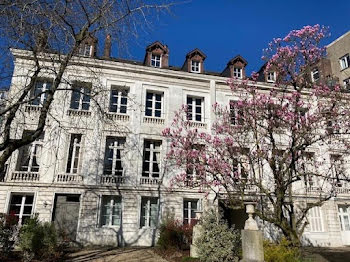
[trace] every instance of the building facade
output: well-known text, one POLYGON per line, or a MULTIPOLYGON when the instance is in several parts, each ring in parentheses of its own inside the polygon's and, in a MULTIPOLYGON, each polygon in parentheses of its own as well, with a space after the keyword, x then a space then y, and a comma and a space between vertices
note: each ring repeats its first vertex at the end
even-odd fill
MULTIPOLYGON (((51 221, 71 239, 83 244, 151 246, 157 242, 157 227, 161 220, 170 215, 188 224, 195 218, 195 211, 219 205, 218 200, 211 195, 207 196, 192 188, 169 188, 172 178, 178 171, 164 160, 169 147, 168 141, 162 137, 162 130, 171 125, 176 110, 186 103, 192 111, 193 127, 210 132, 214 119, 212 105, 216 103, 228 105, 233 96, 226 82, 228 77, 244 78, 247 61, 239 55, 230 60, 222 73, 207 73, 204 68, 205 54, 197 48, 187 54, 183 66, 179 68, 169 66, 169 48, 158 41, 147 47, 144 62, 124 61, 110 58, 110 44, 107 40, 103 59, 95 57, 96 49, 92 40, 83 46, 65 74, 66 82, 62 83, 62 90, 56 93, 44 133, 38 140, 14 153, 8 162, 5 181, 0 183, 0 212, 16 214, 20 223, 37 213, 41 221, 51 221)), ((310 224, 305 233, 305 241, 314 245, 339 246, 350 244, 350 191, 343 186, 336 197, 329 200, 321 207, 313 208, 309 216, 310 224)), ((12 136, 19 138, 28 134, 35 128, 45 95, 45 90, 49 89, 54 76, 44 71, 32 92, 34 98, 22 107, 12 136)), ((8 98, 15 98, 18 90, 26 84, 28 73, 32 66, 29 51, 13 50, 15 69, 8 98)), ((258 84, 266 90, 273 87, 275 75, 268 75, 266 80, 258 84)), ((316 149, 321 156, 327 155, 327 163, 331 163, 333 154, 328 147, 316 149)), ((244 211, 233 212, 234 223, 242 225, 245 219, 244 211)))

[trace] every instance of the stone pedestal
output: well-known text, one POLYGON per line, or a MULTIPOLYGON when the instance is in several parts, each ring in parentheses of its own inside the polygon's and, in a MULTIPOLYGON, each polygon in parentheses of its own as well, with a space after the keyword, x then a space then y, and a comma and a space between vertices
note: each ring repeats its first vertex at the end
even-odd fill
POLYGON ((242 249, 243 257, 242 262, 263 262, 264 260, 263 245, 263 236, 261 231, 257 230, 243 230, 241 231, 242 241, 242 249))
POLYGON ((203 227, 199 224, 197 224, 193 227, 192 244, 190 246, 190 256, 195 258, 199 258, 198 253, 196 245, 194 244, 200 235, 201 227, 203 227))

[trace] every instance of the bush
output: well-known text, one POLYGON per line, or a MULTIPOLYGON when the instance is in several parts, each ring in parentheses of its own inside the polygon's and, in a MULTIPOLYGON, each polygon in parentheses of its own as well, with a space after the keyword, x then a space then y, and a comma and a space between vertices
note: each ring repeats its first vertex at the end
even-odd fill
POLYGON ((18 221, 17 217, 13 214, 8 215, 6 214, 0 214, 0 243, 1 251, 0 259, 1 257, 5 258, 9 256, 14 247, 16 240, 18 231, 18 227, 17 225, 18 221))
POLYGON ((23 257, 25 261, 29 261, 33 259, 39 259, 43 261, 54 261, 58 259, 61 255, 58 248, 57 239, 57 235, 56 230, 53 224, 49 223, 42 223, 39 221, 37 216, 33 217, 35 218, 28 219, 26 223, 21 227, 19 237, 19 246, 23 253, 23 257))
POLYGON ((193 225, 184 225, 181 221, 170 218, 166 218, 162 223, 160 227, 160 235, 157 244, 158 247, 164 250, 168 249, 187 250, 189 249, 191 244, 192 240, 193 225))
POLYGON ((300 249, 295 247, 291 247, 290 242, 283 238, 278 244, 268 241, 264 241, 264 258, 265 262, 297 262, 301 261, 301 255, 299 250, 300 249))
POLYGON ((238 261, 238 257, 241 252, 241 240, 239 231, 229 227, 225 221, 224 222, 220 215, 218 218, 216 214, 213 210, 211 210, 204 214, 201 220, 201 226, 200 235, 195 243, 198 249, 200 261, 207 262, 219 262, 234 261, 238 261))

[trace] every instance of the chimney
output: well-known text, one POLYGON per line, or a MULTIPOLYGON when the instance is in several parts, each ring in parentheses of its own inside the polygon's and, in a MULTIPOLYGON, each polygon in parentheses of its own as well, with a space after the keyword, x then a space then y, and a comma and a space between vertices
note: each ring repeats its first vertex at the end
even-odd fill
POLYGON ((39 52, 44 51, 47 49, 48 42, 48 38, 46 30, 42 29, 40 29, 36 36, 36 45, 37 49, 39 52))
POLYGON ((111 56, 111 35, 109 34, 107 34, 105 40, 104 50, 104 54, 103 57, 106 58, 110 58, 111 56))

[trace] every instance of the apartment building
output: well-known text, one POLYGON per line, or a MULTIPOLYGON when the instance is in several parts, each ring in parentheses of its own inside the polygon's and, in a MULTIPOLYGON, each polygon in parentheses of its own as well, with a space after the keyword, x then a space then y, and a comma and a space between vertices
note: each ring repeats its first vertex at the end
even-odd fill
POLYGON ((327 53, 326 58, 322 59, 311 71, 311 79, 315 82, 321 82, 326 83, 330 86, 334 86, 338 84, 346 90, 350 89, 350 31, 349 31, 326 46, 326 51, 327 53))
MULTIPOLYGON (((230 77, 245 78, 247 61, 240 55, 231 58, 222 72, 212 73, 205 71, 205 55, 200 49, 195 49, 186 54, 182 68, 169 66, 169 48, 158 41, 146 47, 144 62, 127 61, 110 58, 110 42, 107 42, 102 59, 96 57, 96 40, 84 44, 64 77, 70 81, 62 83, 62 91, 57 92, 44 133, 38 140, 14 153, 8 163, 5 181, 0 183, 0 212, 16 214, 21 224, 29 217, 37 213, 41 221, 51 221, 70 238, 82 244, 150 246, 155 244, 157 237, 157 227, 163 217, 172 216, 188 224, 195 218, 195 211, 220 204, 212 195, 206 196, 195 188, 175 188, 169 190, 171 179, 178 171, 164 161, 164 157, 169 148, 168 141, 162 137, 162 130, 170 125, 177 109, 186 104, 192 109, 193 127, 210 132, 214 119, 214 114, 211 109, 214 103, 226 105, 234 98, 225 81, 230 77)), ((332 198, 321 207, 313 208, 310 214, 310 224, 305 233, 305 240, 315 245, 338 246, 350 244, 350 193, 347 187, 342 187, 336 198, 332 198)), ((38 121, 41 105, 45 98, 43 91, 49 89, 53 78, 50 72, 44 72, 36 84, 33 94, 41 94, 24 106, 18 118, 18 125, 13 131, 13 136, 19 138, 31 132, 38 121)), ((25 76, 31 67, 30 51, 12 50, 15 60, 15 68, 8 96, 13 97, 18 89, 24 86, 27 80, 25 76)), ((235 224, 240 228, 245 220, 245 213, 240 209, 230 213, 235 224)), ((339 152, 330 152, 326 145, 317 149, 317 154, 329 156, 325 162, 330 163, 339 152)), ((267 90, 274 86, 275 75, 271 74, 258 85, 267 90)))

